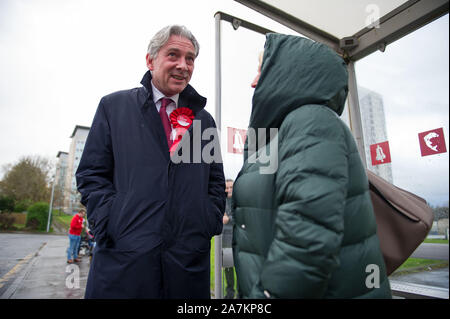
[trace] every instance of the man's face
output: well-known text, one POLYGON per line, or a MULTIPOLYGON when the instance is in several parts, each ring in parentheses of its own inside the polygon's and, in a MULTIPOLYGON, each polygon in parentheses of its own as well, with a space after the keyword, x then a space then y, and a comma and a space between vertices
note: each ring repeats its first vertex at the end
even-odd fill
POLYGON ((229 181, 226 182, 226 186, 225 190, 227 194, 227 198, 228 197, 230 198, 232 195, 233 186, 233 182, 229 181))
POLYGON ((172 96, 181 92, 188 84, 191 78, 194 69, 195 53, 195 49, 192 43, 189 39, 180 36, 172 35, 165 44, 159 51, 156 58, 151 58, 149 54, 147 54, 146 59, 148 68, 152 71, 152 83, 166 96, 172 96))

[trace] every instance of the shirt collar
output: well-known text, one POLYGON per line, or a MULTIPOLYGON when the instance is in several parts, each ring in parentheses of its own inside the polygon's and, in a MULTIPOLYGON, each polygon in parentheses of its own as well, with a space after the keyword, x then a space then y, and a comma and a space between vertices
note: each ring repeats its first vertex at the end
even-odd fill
MULTIPOLYGON (((152 81, 151 83, 153 94, 153 100, 155 104, 162 98, 167 97, 155 87, 152 81)), ((176 107, 178 105, 179 95, 180 94, 178 94, 174 95, 166 98, 168 98, 175 102, 176 107)))

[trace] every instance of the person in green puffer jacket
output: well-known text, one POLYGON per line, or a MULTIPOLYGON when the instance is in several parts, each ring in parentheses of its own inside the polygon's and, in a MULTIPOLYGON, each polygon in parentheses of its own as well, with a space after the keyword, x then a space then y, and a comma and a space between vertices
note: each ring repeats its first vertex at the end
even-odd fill
POLYGON ((351 132, 339 117, 342 113, 347 95, 348 76, 345 62, 339 55, 324 45, 301 37, 268 33, 258 75, 254 82, 255 91, 252 102, 252 110, 244 153, 244 163, 234 185, 232 206, 235 218, 233 233, 233 253, 240 295, 244 298, 391 298, 391 292, 376 230, 376 224, 369 192, 367 176, 351 132))

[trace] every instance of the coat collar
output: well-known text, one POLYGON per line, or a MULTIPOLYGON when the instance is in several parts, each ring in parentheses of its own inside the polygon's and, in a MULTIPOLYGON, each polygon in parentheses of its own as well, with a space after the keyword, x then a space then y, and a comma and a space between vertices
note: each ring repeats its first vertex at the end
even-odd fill
MULTIPOLYGON (((181 92, 179 98, 178 107, 187 107, 191 109, 195 114, 204 108, 206 104, 207 99, 204 97, 198 94, 196 90, 192 86, 188 84, 186 88, 181 92)), ((151 83, 152 76, 150 71, 147 71, 141 81, 141 83, 146 90, 148 95, 148 98, 153 99, 153 93, 151 83)))

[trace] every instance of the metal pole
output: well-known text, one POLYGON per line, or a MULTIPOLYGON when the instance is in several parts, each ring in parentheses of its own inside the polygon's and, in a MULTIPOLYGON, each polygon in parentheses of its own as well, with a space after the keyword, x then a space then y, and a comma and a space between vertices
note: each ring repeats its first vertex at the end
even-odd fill
POLYGON ((221 18, 220 13, 216 13, 215 18, 215 67, 216 79, 215 102, 215 117, 216 125, 219 131, 221 130, 221 27, 220 22, 221 24, 221 18))
POLYGON ((51 194, 51 198, 49 208, 48 217, 47 228, 46 232, 48 233, 49 232, 51 216, 52 212, 53 200, 54 194, 55 182, 55 178, 53 178, 53 182, 51 194))
MULTIPOLYGON (((221 132, 221 46, 220 13, 215 14, 215 71, 216 75, 215 108, 216 125, 219 132, 221 132)), ((222 235, 217 235, 219 236, 215 236, 215 263, 214 267, 215 271, 215 299, 222 299, 222 279, 221 281, 222 273, 222 235)))
POLYGON ((359 102, 355 70, 354 62, 350 61, 347 67, 349 80, 348 78, 348 82, 349 90, 348 99, 349 113, 350 127, 357 144, 358 150, 363 163, 364 167, 367 168, 366 155, 365 150, 363 133, 361 116, 359 102))

